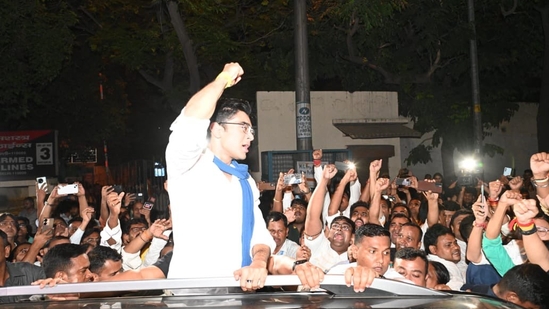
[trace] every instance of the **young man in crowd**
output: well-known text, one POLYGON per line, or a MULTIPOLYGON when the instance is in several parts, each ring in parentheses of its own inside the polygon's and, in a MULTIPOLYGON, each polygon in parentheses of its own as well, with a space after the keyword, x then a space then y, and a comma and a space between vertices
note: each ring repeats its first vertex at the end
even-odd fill
POLYGON ((110 278, 114 277, 119 273, 123 272, 122 263, 122 257, 120 253, 113 249, 109 247, 101 246, 97 246, 87 254, 90 262, 89 270, 92 274, 93 282, 102 281, 106 281, 110 278))
POLYGON ((225 276, 233 273, 245 291, 261 288, 267 275, 267 261, 276 244, 264 225, 263 217, 259 207, 259 191, 253 179, 249 174, 247 166, 235 161, 245 159, 254 138, 254 131, 250 118, 251 109, 248 102, 232 99, 216 104, 226 88, 233 86, 241 80, 244 72, 239 63, 228 63, 217 78, 194 95, 186 105, 181 114, 171 125, 172 131, 166 151, 167 169, 173 223, 173 234, 178 243, 174 248, 173 259, 179 263, 173 263, 170 268, 169 278, 183 278, 225 276), (220 227, 230 225, 237 228, 226 228, 223 232, 223 240, 213 247, 203 240, 219 238, 219 231, 215 229, 207 229, 196 219, 204 217, 204 205, 208 206, 207 212, 217 214, 208 218, 208 225, 220 227), (218 259, 218 252, 240 252, 241 254, 226 255, 221 264, 218 259), (201 254, 189 254, 185 248, 192 248, 201 254), (200 230, 200 237, 195 233, 200 230))
POLYGON ((266 218, 267 228, 276 244, 276 246, 272 254, 275 255, 282 255, 290 257, 296 259, 297 252, 300 247, 298 244, 287 238, 288 234, 288 226, 287 219, 285 215, 279 212, 271 212, 266 218))
POLYGON ((447 285, 454 290, 460 290, 465 283, 465 278, 466 266, 458 265, 459 263, 465 264, 465 262, 461 261, 461 253, 455 237, 449 228, 441 224, 435 224, 428 229, 424 237, 424 243, 429 260, 440 262, 447 268, 450 274, 450 280, 447 285))
POLYGON ((414 248, 407 247, 398 250, 395 255, 395 258, 393 266, 394 270, 408 280, 419 286, 425 287, 428 276, 428 269, 429 265, 427 257, 425 251, 414 248))

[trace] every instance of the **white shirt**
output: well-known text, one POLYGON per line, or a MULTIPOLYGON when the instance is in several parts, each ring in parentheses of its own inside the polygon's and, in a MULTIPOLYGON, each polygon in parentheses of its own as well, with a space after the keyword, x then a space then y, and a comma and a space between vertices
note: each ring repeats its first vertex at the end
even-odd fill
POLYGON ((314 265, 326 271, 330 269, 335 265, 344 261, 348 261, 348 256, 346 252, 339 254, 334 250, 331 247, 329 239, 325 235, 323 231, 318 237, 313 240, 310 240, 305 237, 305 244, 311 251, 310 262, 314 265))
MULTIPOLYGON (((210 122, 206 119, 197 119, 183 116, 184 110, 171 126, 172 133, 166 150, 167 168, 169 183, 168 189, 170 198, 173 224, 173 232, 175 243, 172 260, 177 262, 171 263, 168 278, 188 278, 233 276, 234 271, 241 268, 242 252, 241 238, 242 230, 242 189, 238 178, 233 175, 230 182, 225 175, 213 162, 214 154, 207 149, 207 132, 210 122)), ((267 229, 259 207, 259 192, 253 178, 249 176, 248 181, 253 192, 254 202, 254 227, 250 248, 257 244, 266 244, 274 251, 275 243, 267 229)))
MULTIPOLYGON (((448 261, 437 256, 432 254, 428 254, 428 259, 432 261, 440 262, 446 267, 449 272, 450 276, 450 280, 447 284, 451 289, 459 291, 466 281, 464 272, 463 274, 457 264, 450 261, 448 261)), ((459 262, 462 263, 462 261, 459 262)))
POLYGON ((298 244, 291 240, 286 238, 285 241, 278 252, 272 254, 277 255, 282 255, 290 257, 294 259, 296 259, 297 251, 300 247, 298 244))

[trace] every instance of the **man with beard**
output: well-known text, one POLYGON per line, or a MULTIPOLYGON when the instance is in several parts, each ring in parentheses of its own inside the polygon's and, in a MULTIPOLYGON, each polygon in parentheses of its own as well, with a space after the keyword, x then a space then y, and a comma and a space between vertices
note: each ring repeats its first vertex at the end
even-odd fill
POLYGON ((323 233, 323 223, 321 219, 325 196, 327 193, 327 186, 329 182, 337 173, 335 166, 330 164, 325 166, 322 177, 311 197, 307 211, 307 218, 305 222, 304 235, 304 240, 305 244, 311 251, 311 255, 310 262, 324 270, 328 270, 338 263, 348 263, 348 257, 347 250, 351 244, 354 231, 354 222, 346 216, 339 216, 333 219, 330 225, 330 229, 327 233, 323 233))
POLYGON ((358 201, 352 205, 350 211, 351 216, 351 220, 355 223, 355 228, 358 229, 358 228, 366 223, 370 223, 368 218, 369 214, 369 204, 365 202, 361 201, 358 201))
POLYGON ((461 259, 461 251, 454 235, 449 228, 440 224, 435 224, 428 229, 424 238, 424 244, 429 260, 440 262, 447 268, 450 274, 450 281, 446 284, 453 290, 459 290, 465 282, 466 274, 459 269, 465 269, 465 267, 459 267, 457 263, 464 263, 461 259))
POLYGON ((266 218, 267 228, 272 236, 276 244, 276 246, 272 253, 274 255, 282 255, 290 257, 296 259, 297 252, 300 247, 297 243, 291 240, 286 238, 288 234, 288 226, 287 219, 285 215, 279 212, 271 212, 266 218))

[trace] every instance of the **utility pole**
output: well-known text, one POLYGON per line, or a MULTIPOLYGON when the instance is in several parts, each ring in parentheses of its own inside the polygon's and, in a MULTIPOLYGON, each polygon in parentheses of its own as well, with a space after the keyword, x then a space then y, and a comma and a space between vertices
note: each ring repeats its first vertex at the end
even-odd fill
POLYGON ((308 53, 307 20, 306 0, 294 0, 294 11, 295 63, 296 87, 295 91, 296 101, 296 136, 297 150, 312 150, 312 136, 311 115, 310 92, 310 81, 309 76, 308 53))
POLYGON ((475 17, 474 0, 468 0, 468 18, 471 30, 470 49, 471 73, 472 96, 473 108, 474 148, 474 155, 479 159, 481 159, 482 140, 483 136, 482 122, 481 117, 480 92, 479 85, 479 71, 477 53, 476 28, 475 23, 475 17))

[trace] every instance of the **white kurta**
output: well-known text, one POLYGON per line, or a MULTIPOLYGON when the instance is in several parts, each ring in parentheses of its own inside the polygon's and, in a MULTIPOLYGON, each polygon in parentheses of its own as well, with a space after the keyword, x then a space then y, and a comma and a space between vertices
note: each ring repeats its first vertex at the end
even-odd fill
MULTIPOLYGON (((188 278, 232 276, 234 271, 241 268, 242 199, 242 189, 238 178, 233 175, 230 182, 225 175, 213 162, 214 155, 207 148, 207 131, 210 121, 186 117, 182 113, 174 122, 171 127, 172 132, 166 152, 168 184, 173 224, 174 248, 168 278, 188 278)), ((253 178, 248 178, 254 197, 254 228, 250 248, 257 244, 265 244, 271 247, 271 252, 275 247, 274 241, 266 228, 259 206, 259 192, 253 178)))

